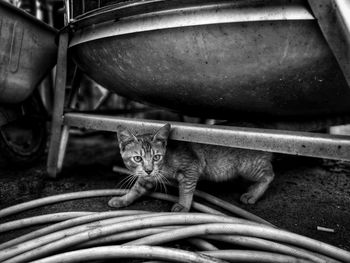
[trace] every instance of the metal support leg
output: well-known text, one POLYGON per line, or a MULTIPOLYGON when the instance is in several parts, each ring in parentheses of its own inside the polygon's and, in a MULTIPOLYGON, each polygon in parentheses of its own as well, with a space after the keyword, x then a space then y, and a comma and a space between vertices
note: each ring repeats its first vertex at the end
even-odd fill
MULTIPOLYGON (((67 146, 69 138, 70 127, 67 125, 63 125, 58 152, 57 171, 58 174, 61 171, 63 164, 65 156, 67 146)), ((82 72, 76 66, 73 78, 71 91, 70 95, 68 99, 68 107, 69 109, 73 109, 76 103, 76 98, 79 91, 82 76, 82 72)))
POLYGON ((62 136, 63 114, 64 109, 65 93, 67 73, 67 60, 68 36, 68 32, 64 32, 60 34, 59 39, 57 66, 55 86, 52 122, 51 131, 51 137, 48 158, 47 167, 48 173, 50 177, 55 178, 59 172, 61 167, 58 167, 60 156, 63 161, 62 154, 60 154, 60 147, 62 150, 62 136))
POLYGON ((350 88, 350 2, 347 0, 308 0, 310 6, 317 20, 322 32, 330 47, 339 64, 348 83, 350 88))

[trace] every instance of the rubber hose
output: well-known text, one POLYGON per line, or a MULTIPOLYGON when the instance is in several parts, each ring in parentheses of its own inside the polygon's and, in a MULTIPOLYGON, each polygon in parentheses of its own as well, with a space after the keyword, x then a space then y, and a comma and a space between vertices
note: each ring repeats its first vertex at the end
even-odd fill
POLYGON ((233 224, 206 224, 195 226, 189 226, 181 229, 173 230, 140 239, 126 243, 125 245, 156 245, 160 243, 164 243, 190 237, 212 234, 234 234, 264 238, 288 243, 309 249, 335 258, 346 262, 350 262, 350 252, 338 248, 329 244, 293 233, 269 227, 265 227, 253 225, 233 224))
MULTIPOLYGON (((195 201, 193 201, 191 207, 196 210, 203 213, 213 214, 220 215, 227 215, 217 210, 199 203, 195 201)), ((178 202, 178 198, 177 197, 166 194, 160 193, 151 193, 147 196, 149 196, 153 198, 171 202, 176 203, 178 202)))
MULTIPOLYGON (((48 235, 41 238, 35 240, 31 240, 24 243, 20 244, 13 248, 9 248, 4 250, 0 252, 0 259, 2 260, 10 258, 30 250, 32 251, 36 248, 63 238, 66 236, 77 234, 82 232, 86 232, 94 228, 106 225, 115 224, 120 224, 124 221, 130 222, 131 219, 136 219, 140 220, 140 218, 150 217, 156 217, 162 214, 162 213, 155 214, 149 215, 140 215, 136 217, 131 216, 117 219, 112 219, 95 222, 88 224, 69 229, 48 235)), ((169 215, 169 213, 163 213, 165 214, 169 215)), ((225 221, 227 222, 227 217, 225 221)), ((221 222, 224 220, 220 220, 221 222)), ((236 221, 236 219, 233 220, 236 221)))
POLYGON ((111 218, 107 219, 94 221, 90 223, 81 225, 67 229, 55 232, 48 235, 44 236, 24 242, 12 247, 9 247, 0 251, 0 261, 11 258, 28 251, 38 248, 47 244, 61 239, 67 236, 78 234, 82 232, 86 232, 92 229, 95 229, 102 226, 110 225, 115 224, 119 224, 125 222, 129 222, 136 219, 140 220, 140 219, 148 217, 153 217, 157 215, 151 214, 140 214, 142 215, 137 215, 123 216, 115 218, 111 218))
POLYGON ((277 227, 276 226, 265 220, 243 209, 216 197, 207 193, 197 190, 195 192, 195 196, 199 197, 209 202, 234 214, 246 219, 256 222, 268 225, 273 227, 277 227))
POLYGON ((132 240, 134 239, 143 237, 167 231, 171 229, 174 229, 174 227, 168 228, 170 227, 155 227, 153 228, 149 228, 134 230, 124 232, 94 239, 86 242, 81 243, 76 247, 79 248, 85 248, 104 245, 123 241, 132 240))
MULTIPOLYGON (((20 204, 13 206, 0 210, 0 218, 15 214, 21 212, 31 209, 50 204, 66 201, 86 198, 108 196, 118 196, 126 194, 129 191, 125 189, 104 189, 106 190, 101 190, 83 191, 79 192, 56 195, 42 198, 20 204)), ((197 210, 205 213, 218 214, 223 214, 223 213, 193 201, 192 207, 197 210)), ((169 195, 158 193, 152 193, 148 196, 173 202, 177 202, 177 198, 169 195)))
POLYGON ((57 213, 45 215, 36 216, 23 219, 15 220, 13 221, 0 224, 0 233, 1 233, 18 229, 35 225, 41 224, 45 224, 54 222, 58 222, 87 215, 90 215, 94 213, 92 212, 64 212, 60 213, 57 213))
POLYGON ((95 221, 122 216, 151 213, 147 211, 127 210, 120 210, 118 211, 97 212, 93 214, 88 216, 84 216, 64 221, 64 222, 57 223, 35 231, 29 233, 4 243, 0 244, 0 251, 11 246, 13 246, 35 238, 37 238, 48 234, 79 225, 84 224, 95 221))
POLYGON ((205 240, 198 238, 191 238, 187 240, 191 245, 195 246, 199 249, 203 251, 214 251, 219 250, 218 248, 209 242, 205 240))
POLYGON ((42 259, 31 262, 34 263, 55 263, 59 262, 63 263, 84 262, 94 260, 101 260, 121 258, 130 258, 165 260, 173 262, 180 262, 187 263, 191 262, 204 263, 225 263, 225 261, 196 253, 172 248, 173 249, 159 247, 139 246, 108 246, 104 247, 101 247, 86 249, 64 253, 42 259))
MULTIPOLYGON (((119 242, 130 240, 143 237, 162 232, 181 227, 182 226, 170 226, 172 227, 150 228, 135 230, 133 230, 103 237, 99 238, 86 242, 82 243, 74 248, 85 248, 104 245, 119 242)), ((189 243, 196 247, 200 250, 209 250, 207 251, 215 250, 219 250, 213 245, 208 241, 198 238, 193 238, 188 240, 189 243)))
POLYGON ((300 248, 271 241, 264 239, 252 237, 242 236, 218 235, 207 235, 202 238, 224 242, 244 247, 248 247, 257 250, 269 251, 272 252, 289 255, 302 258, 308 259, 318 263, 339 263, 339 261, 334 260, 323 255, 315 253, 311 253, 311 252, 300 248))
MULTIPOLYGON (((161 226, 167 226, 177 224, 200 224, 213 222, 230 223, 235 223, 246 220, 242 219, 232 218, 224 216, 204 214, 194 213, 165 213, 161 215, 151 216, 145 218, 123 221, 125 222, 116 221, 112 224, 110 220, 108 225, 101 225, 101 221, 86 225, 80 226, 74 229, 74 232, 67 230, 56 233, 52 233, 49 237, 47 236, 40 238, 40 242, 31 240, 17 246, 13 249, 9 248, 0 252, 0 260, 9 259, 7 262, 17 262, 28 261, 58 250, 60 250, 100 237, 131 230, 138 229, 161 226)), ((149 215, 141 215, 138 217, 145 217, 149 215)), ((271 228, 266 226, 260 226, 263 228, 271 228)))
POLYGON ((128 190, 116 189, 106 189, 104 190, 95 190, 78 192, 68 193, 46 197, 23 203, 16 205, 0 210, 0 218, 15 214, 21 212, 34 208, 42 206, 49 204, 60 202, 72 200, 86 198, 97 197, 108 196, 121 195, 125 194, 128 190))
MULTIPOLYGON (((182 223, 184 224, 203 224, 205 225, 193 226, 188 226, 181 229, 172 230, 138 239, 126 244, 131 244, 146 240, 157 240, 162 243, 167 242, 171 242, 163 235, 170 236, 171 241, 178 240, 184 237, 202 237, 201 232, 197 228, 210 226, 209 230, 201 229, 206 233, 221 233, 219 227, 216 229, 211 227, 216 226, 227 226, 231 232, 246 235, 244 242, 237 240, 237 236, 220 236, 223 237, 236 239, 234 242, 244 244, 252 247, 256 246, 261 250, 261 243, 259 248, 259 242, 271 245, 272 249, 277 249, 288 251, 293 253, 297 252, 303 258, 307 258, 316 262, 325 262, 319 260, 324 260, 327 262, 337 262, 337 261, 329 258, 328 256, 343 260, 346 262, 350 262, 350 253, 346 251, 318 241, 282 230, 274 229, 268 226, 262 226, 247 220, 232 218, 229 221, 227 216, 223 216, 205 215, 208 216, 212 216, 210 220, 205 221, 202 214, 160 213, 153 213, 136 215, 141 211, 138 211, 132 218, 125 215, 129 212, 125 210, 126 214, 120 218, 112 218, 100 220, 101 218, 91 221, 87 220, 88 217, 93 217, 97 214, 71 219, 54 225, 63 224, 63 230, 57 231, 45 236, 45 231, 39 240, 48 240, 47 237, 55 237, 51 240, 58 240, 44 243, 42 247, 38 247, 33 250, 14 257, 4 262, 27 262, 28 260, 52 253, 57 250, 73 247, 69 245, 69 242, 75 242, 75 245, 82 245, 89 240, 97 241, 101 241, 105 238, 116 238, 119 234, 119 238, 124 235, 124 237, 137 233, 140 229, 138 225, 131 226, 138 221, 142 222, 141 228, 146 228, 146 230, 153 227, 163 228, 169 223, 169 227, 173 224, 180 224, 173 221, 166 220, 166 216, 196 215, 195 217, 182 223), (327 256, 325 256, 296 247, 289 245, 284 245, 273 242, 256 238, 248 237, 251 236, 256 236, 289 243, 302 247, 323 253, 327 256), (61 240, 55 239, 63 233, 71 233, 74 235, 61 240), (77 220, 75 225, 74 224, 64 226, 66 222, 77 220), (68 241, 68 246, 62 243, 64 241, 68 241), (214 222, 222 222, 226 224, 219 224, 214 222), (117 228, 125 226, 123 230, 117 228), (174 236, 174 233, 178 233, 178 236, 174 236), (278 245, 273 247, 273 243, 278 245), (90 235, 87 239, 86 234, 90 235), (81 222, 80 218, 84 218, 81 222), (278 231, 274 233, 272 230, 278 231), (153 221, 156 221, 155 226, 153 221), (162 220, 168 222, 161 222, 162 220), (183 234, 184 231, 188 233, 183 234)), ((72 193, 69 194, 77 194, 78 198, 87 198, 85 197, 79 197, 81 193, 96 194, 96 191, 84 191, 86 192, 72 193)), ((27 239, 27 245, 36 243, 38 239, 30 240, 27 239)), ((18 211, 18 207, 23 210, 23 204, 15 206, 14 211, 18 211)), ((177 201, 177 198, 173 197, 170 198, 166 197, 168 201, 177 201)), ((118 189, 119 194, 125 194, 127 190, 122 190, 118 189)), ((5 216, 12 210, 6 207, 5 212, 5 216)), ((7 247, 8 251, 7 252, 15 250, 15 247, 7 247)), ((30 209, 33 202, 38 200, 33 201, 29 202, 26 202, 30 204, 28 209, 30 209)), ((221 230, 227 234, 227 229, 221 227, 221 230)), ((67 198, 66 194, 57 196, 60 197, 67 198)), ((16 247, 21 247, 22 244, 17 243, 16 247)), ((19 223, 20 219, 12 222, 13 223, 19 223)), ((206 236, 203 237, 210 239, 212 235, 206 236)), ((38 206, 41 206, 42 199, 39 199, 40 201, 38 206)), ((102 190, 105 191, 111 191, 115 192, 115 190, 102 190)), ((153 197, 161 198, 162 193, 160 196, 155 196, 153 197)), ((116 213, 125 211, 112 211, 116 213)), ((54 196, 43 199, 49 199, 56 196, 54 196)), ((110 195, 119 195, 114 193, 113 193, 110 195)), ((178 222, 182 221, 178 217, 178 222)), ((0 250, 0 256, 3 251, 0 250)), ((54 227, 52 231, 56 231, 54 227)), ((214 245, 211 249, 215 249, 214 245)), ((2 211, 1 209, 0 216, 2 211)))
POLYGON ((217 251, 205 251, 200 253, 217 258, 229 261, 230 262, 255 262, 274 263, 278 262, 279 263, 310 263, 310 261, 294 257, 276 253, 256 251, 246 250, 221 250, 217 251))

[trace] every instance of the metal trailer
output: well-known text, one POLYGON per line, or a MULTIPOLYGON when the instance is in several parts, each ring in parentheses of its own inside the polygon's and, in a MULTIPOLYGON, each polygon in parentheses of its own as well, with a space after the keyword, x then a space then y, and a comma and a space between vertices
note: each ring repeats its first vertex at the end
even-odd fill
POLYGON ((40 156, 45 151, 47 140, 47 115, 39 95, 36 88, 53 67, 55 65, 57 56, 57 46, 55 42, 55 38, 57 31, 20 9, 15 7, 5 1, 0 1, 0 141, 1 155, 12 162, 24 164, 29 164, 40 156))
MULTIPOLYGON (((66 27, 60 32, 51 139, 48 160, 48 174, 55 178, 61 169, 71 126, 98 130, 115 131, 119 123, 140 131, 159 128, 163 122, 83 113, 64 109, 67 71, 67 55, 68 49, 80 70, 108 89, 126 97, 192 114, 216 118, 270 119, 281 118, 287 120, 311 120, 323 117, 332 118, 350 113, 350 67, 350 5, 345 1, 338 0, 310 1, 257 1, 163 0, 129 1, 102 6, 100 1, 66 1, 66 27)), ((210 125, 170 122, 173 128, 170 139, 299 155, 350 161, 350 137, 298 131, 210 125)), ((74 87, 68 103, 71 107, 78 87, 74 87)))

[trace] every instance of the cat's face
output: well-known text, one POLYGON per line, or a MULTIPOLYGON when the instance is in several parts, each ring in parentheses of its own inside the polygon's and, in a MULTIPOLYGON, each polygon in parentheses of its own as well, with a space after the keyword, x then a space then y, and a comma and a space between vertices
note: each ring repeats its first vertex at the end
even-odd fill
POLYGON ((160 170, 164 162, 164 156, 166 152, 167 139, 169 135, 170 129, 170 124, 167 124, 154 134, 147 134, 136 136, 129 131, 125 128, 120 126, 117 133, 121 155, 123 159, 125 166, 136 176, 150 177, 154 177, 158 176, 160 170))

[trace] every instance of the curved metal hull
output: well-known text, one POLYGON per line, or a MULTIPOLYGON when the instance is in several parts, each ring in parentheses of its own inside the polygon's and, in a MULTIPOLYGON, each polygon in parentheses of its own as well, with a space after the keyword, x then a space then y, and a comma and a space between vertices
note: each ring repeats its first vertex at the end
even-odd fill
POLYGON ((16 103, 24 101, 32 92, 33 90, 55 64, 57 55, 57 48, 55 41, 56 30, 50 27, 21 10, 5 2, 0 1, 0 103, 16 103))
POLYGON ((242 7, 220 3, 213 8, 207 6, 194 9, 177 9, 145 14, 141 16, 132 16, 92 27, 86 26, 80 28, 73 37, 71 44, 71 51, 78 65, 92 78, 107 88, 129 98, 168 108, 182 111, 191 114, 222 118, 234 117, 238 114, 282 116, 299 116, 343 113, 350 111, 350 90, 338 65, 322 35, 316 23, 296 0, 291 6, 282 1, 282 5, 269 14, 270 6, 266 5, 242 7), (249 11, 254 18, 238 15, 249 11), (196 20, 197 15, 202 20, 196 20), (297 15, 294 10, 299 10, 297 15))

